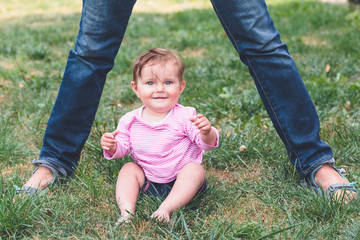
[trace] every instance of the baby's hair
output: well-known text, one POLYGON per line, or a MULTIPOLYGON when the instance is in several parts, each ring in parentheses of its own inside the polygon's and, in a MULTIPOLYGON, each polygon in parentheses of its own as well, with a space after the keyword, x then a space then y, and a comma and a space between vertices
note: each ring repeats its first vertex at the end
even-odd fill
POLYGON ((169 62, 173 62, 178 68, 180 81, 183 81, 183 74, 185 69, 185 65, 184 64, 180 58, 173 50, 158 48, 153 48, 136 58, 136 59, 133 65, 133 81, 137 84, 138 79, 140 78, 142 69, 146 65, 154 65, 159 64, 164 65, 168 63, 169 62))

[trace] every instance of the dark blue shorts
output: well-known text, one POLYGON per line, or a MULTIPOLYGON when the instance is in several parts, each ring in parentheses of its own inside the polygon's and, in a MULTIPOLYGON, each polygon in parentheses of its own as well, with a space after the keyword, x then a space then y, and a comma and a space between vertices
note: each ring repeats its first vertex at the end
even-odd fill
MULTIPOLYGON (((168 196, 176 180, 176 179, 171 182, 162 184, 161 183, 157 183, 151 182, 146 178, 145 177, 145 182, 141 190, 141 192, 145 193, 146 194, 152 195, 156 197, 160 197, 164 198, 168 196)), ((196 195, 198 195, 204 192, 206 192, 205 191, 207 187, 207 181, 206 178, 203 184, 199 190, 196 195)))

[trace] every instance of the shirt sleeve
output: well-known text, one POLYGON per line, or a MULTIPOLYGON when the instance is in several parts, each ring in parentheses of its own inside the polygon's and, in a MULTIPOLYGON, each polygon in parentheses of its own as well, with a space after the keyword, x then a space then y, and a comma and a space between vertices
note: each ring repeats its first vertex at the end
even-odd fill
POLYGON ((203 150, 210 150, 215 148, 218 147, 219 143, 219 132, 216 128, 212 127, 216 134, 216 140, 215 145, 210 145, 206 143, 201 139, 200 132, 193 124, 189 119, 191 116, 195 116, 196 114, 196 109, 191 107, 186 107, 184 113, 184 121, 185 129, 186 133, 192 142, 194 143, 203 150))
POLYGON ((112 159, 121 158, 129 154, 130 152, 130 123, 131 122, 127 121, 126 115, 119 120, 119 123, 117 129, 120 132, 115 136, 116 144, 116 150, 114 154, 112 156, 108 151, 104 151, 104 157, 107 159, 112 159))

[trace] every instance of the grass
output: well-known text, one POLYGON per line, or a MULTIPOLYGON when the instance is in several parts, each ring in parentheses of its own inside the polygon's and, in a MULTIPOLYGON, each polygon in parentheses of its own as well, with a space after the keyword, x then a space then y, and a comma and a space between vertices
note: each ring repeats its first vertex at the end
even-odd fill
MULTIPOLYGON (((37 157, 42 144, 42 138, 61 79, 68 53, 76 38, 81 7, 78 1, 62 0, 54 2, 36 1, 0 1, 0 79, 0 239, 220 239, 355 239, 360 237, 359 200, 345 207, 331 203, 300 186, 298 176, 289 162, 284 148, 269 120, 246 67, 239 60, 209 3, 204 0, 143 1, 138 3, 130 22, 113 70, 109 74, 93 129, 82 155, 78 170, 73 178, 41 195, 12 202, 15 192, 13 185, 20 185, 30 176, 32 169, 31 160, 37 157), (210 188, 204 196, 175 213, 170 224, 153 222, 149 217, 160 203, 159 199, 141 196, 133 223, 115 229, 114 224, 119 214, 114 199, 115 180, 120 167, 131 158, 105 162, 99 143, 102 133, 113 130, 122 114, 141 105, 130 88, 131 64, 136 56, 152 47, 173 48, 180 54, 188 67, 186 71, 187 87, 180 101, 184 105, 191 105, 206 115, 221 132, 221 144, 219 148, 206 154, 204 161, 210 188), (247 146, 247 151, 239 151, 241 145, 247 146)), ((296 0, 268 0, 270 14, 295 60, 316 107, 321 121, 321 137, 332 146, 338 166, 345 168, 350 181, 360 181, 360 124, 360 33, 359 8, 350 8, 346 5, 296 0)))

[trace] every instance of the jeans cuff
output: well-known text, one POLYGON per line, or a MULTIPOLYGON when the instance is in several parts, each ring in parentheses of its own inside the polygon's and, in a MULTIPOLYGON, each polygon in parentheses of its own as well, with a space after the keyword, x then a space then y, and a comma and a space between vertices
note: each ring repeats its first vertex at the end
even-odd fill
POLYGON ((51 170, 55 178, 56 177, 61 176, 68 177, 68 175, 65 169, 59 165, 56 164, 56 161, 52 160, 54 159, 44 158, 40 158, 38 159, 34 159, 32 163, 36 166, 40 165, 48 168, 51 170))
POLYGON ((306 178, 312 174, 313 172, 313 171, 317 170, 320 165, 328 164, 332 166, 335 164, 335 161, 333 157, 329 158, 324 158, 320 160, 314 164, 308 169, 306 174, 303 176, 302 177, 302 178, 306 178))

